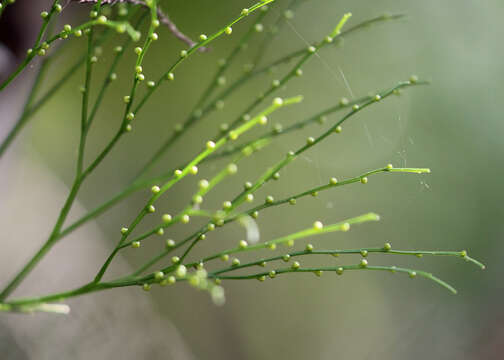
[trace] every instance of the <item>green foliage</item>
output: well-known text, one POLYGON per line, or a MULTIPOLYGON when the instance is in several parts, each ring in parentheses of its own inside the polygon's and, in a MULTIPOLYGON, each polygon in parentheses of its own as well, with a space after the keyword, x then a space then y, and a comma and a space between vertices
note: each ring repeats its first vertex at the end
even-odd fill
MULTIPOLYGON (((244 204, 257 202, 256 193, 273 180, 281 180, 281 171, 305 152, 331 136, 341 133, 343 124, 365 110, 408 88, 426 84, 415 76, 392 87, 352 101, 343 98, 338 103, 286 128, 278 124, 273 129, 249 141, 239 142, 245 133, 268 123, 269 117, 286 106, 295 106, 303 100, 302 95, 285 99, 275 97, 268 106, 262 104, 293 78, 303 75, 302 66, 324 49, 329 48, 354 32, 374 24, 397 19, 400 15, 383 15, 343 30, 351 14, 345 14, 328 36, 304 49, 300 49, 259 68, 255 60, 235 82, 228 83, 225 74, 240 52, 256 34, 264 31, 263 22, 274 0, 264 0, 238 12, 239 16, 211 35, 201 34, 193 46, 181 51, 177 60, 163 72, 158 79, 145 81, 144 59, 159 37, 156 30, 160 25, 158 0, 148 0, 143 5, 123 3, 114 8, 112 20, 103 15, 101 1, 97 1, 90 13, 90 20, 77 26, 64 25, 62 31, 52 36, 47 33, 48 26, 63 9, 56 0, 50 10, 42 12, 43 23, 35 43, 22 63, 0 87, 0 92, 38 56, 44 58, 20 118, 0 147, 0 157, 22 128, 38 109, 57 92, 69 74, 84 65, 85 74, 82 97, 80 137, 74 182, 49 237, 37 253, 0 292, 0 311, 40 311, 66 313, 70 309, 62 304, 50 304, 72 297, 123 286, 137 286, 148 292, 152 286, 163 286, 186 282, 196 288, 208 291, 216 304, 225 302, 221 280, 273 279, 280 275, 310 272, 320 277, 326 271, 340 275, 349 270, 401 272, 413 277, 419 276, 432 280, 455 293, 455 288, 428 272, 400 267, 373 265, 369 259, 372 254, 404 256, 452 256, 464 259, 484 268, 482 264, 469 257, 465 251, 438 251, 396 250, 388 243, 380 247, 365 247, 353 249, 318 249, 312 244, 306 244, 302 250, 288 252, 243 263, 237 256, 246 252, 256 254, 263 250, 279 251, 279 246, 293 247, 299 240, 337 231, 347 232, 355 225, 380 220, 378 215, 370 213, 325 226, 316 220, 312 227, 259 243, 255 238, 237 241, 236 247, 215 252, 197 261, 188 261, 192 251, 201 241, 211 241, 211 233, 234 222, 239 222, 252 230, 261 211, 286 204, 295 205, 300 198, 354 183, 367 184, 370 177, 377 174, 430 173, 428 168, 394 168, 391 164, 345 180, 331 178, 327 183, 278 200, 269 195, 253 207, 243 210, 244 204), (233 35, 232 27, 253 14, 255 18, 239 43, 220 64, 212 80, 186 120, 176 126, 173 133, 144 165, 134 181, 130 185, 72 224, 64 226, 69 213, 82 185, 124 136, 134 131, 134 123, 151 96, 164 82, 175 82, 177 68, 220 36, 233 35), (100 215, 138 190, 151 188, 151 194, 133 220, 118 231, 119 240, 94 278, 88 283, 70 291, 30 298, 10 299, 10 295, 54 245, 74 230, 100 215), (261 96, 255 97, 236 119, 221 124, 215 136, 202 142, 201 151, 179 166, 155 177, 144 179, 145 175, 179 138, 189 134, 192 126, 223 105, 224 100, 240 87, 276 66, 284 65, 296 60, 284 77, 273 81, 261 96), (242 159, 254 155, 284 135, 327 120, 327 116, 344 109, 348 112, 318 136, 308 137, 304 145, 288 153, 257 177, 255 181, 245 183, 242 192, 223 200, 221 209, 205 208, 205 197, 226 178, 235 175, 242 159), (120 125, 115 134, 93 160, 86 164, 85 159, 87 136, 111 82, 117 78, 117 66, 133 42, 141 41, 140 26, 149 20, 149 26, 140 46, 134 47, 136 62, 130 73, 132 84, 129 93, 123 97, 124 109, 120 125), (208 221, 183 240, 168 239, 158 254, 130 274, 106 282, 103 278, 116 255, 129 246, 141 252, 143 242, 162 235, 174 224, 190 224, 191 217, 204 217, 208 221), (51 46, 56 40, 66 40, 82 36, 87 38, 87 52, 34 103, 35 94, 53 54, 51 46), (190 176, 198 176, 199 168, 212 160, 231 157, 231 161, 210 179, 201 179, 190 203, 176 215, 158 214, 155 203, 167 195, 174 185, 190 176), (98 58, 96 50, 99 45, 112 46, 109 41, 114 31, 125 34, 123 44, 114 47, 114 58, 100 88, 91 89, 91 81, 98 58), (303 267, 305 257, 340 256, 357 253, 362 258, 356 265, 303 267), (158 218, 157 225, 142 234, 136 234, 136 229, 147 216, 158 218), (90 92, 98 93, 95 104, 90 104, 90 92), (138 91, 145 84, 145 91, 141 96, 138 91), (257 267, 270 267, 256 271, 257 267), (221 259, 225 264, 213 261, 221 259), (278 266, 283 261, 286 267, 278 266)), ((299 1, 293 0, 285 13, 276 20, 275 27, 281 27, 299 1)), ((272 31, 267 36, 258 51, 256 60, 260 58, 274 35, 272 31)), ((11 1, 3 1, 0 11, 11 1)))

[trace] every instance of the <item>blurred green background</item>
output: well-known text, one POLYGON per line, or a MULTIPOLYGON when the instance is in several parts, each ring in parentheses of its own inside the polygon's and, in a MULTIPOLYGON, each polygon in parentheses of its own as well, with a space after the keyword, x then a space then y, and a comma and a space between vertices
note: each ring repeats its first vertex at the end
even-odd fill
MULTIPOLYGON (((297 206, 269 209, 259 216, 261 239, 269 239, 310 226, 316 219, 328 224, 373 210, 382 216, 381 222, 357 226, 348 233, 325 236, 312 242, 321 247, 344 247, 381 246, 385 241, 400 249, 468 250, 470 255, 486 263, 486 272, 455 258, 400 258, 370 256, 370 264, 398 264, 428 270, 454 285, 460 292, 455 296, 431 282, 386 273, 352 272, 340 277, 334 274, 286 276, 268 282, 224 282, 227 298, 225 307, 214 307, 207 294, 181 284, 171 288, 155 288, 150 294, 153 310, 147 316, 170 320, 179 331, 194 359, 425 359, 501 359, 504 330, 499 255, 502 250, 502 131, 503 125, 499 98, 503 95, 502 1, 355 1, 304 0, 275 39, 262 60, 262 65, 318 40, 330 32, 345 11, 354 13, 347 26, 387 12, 408 14, 404 19, 371 27, 344 39, 340 46, 327 48, 303 68, 304 74, 279 91, 280 96, 305 95, 304 102, 273 115, 269 126, 280 121, 285 127, 335 103, 343 96, 350 99, 392 86, 414 74, 433 83, 429 86, 412 88, 366 110, 347 123, 342 134, 331 137, 284 170, 280 180, 265 187, 257 198, 271 194, 278 198, 327 182, 330 177, 347 178, 392 163, 396 166, 429 167, 433 173, 427 176, 386 174, 370 177, 368 185, 355 184, 322 193, 316 198, 302 199, 297 206)), ((173 126, 186 118, 216 70, 218 59, 227 55, 252 21, 251 17, 234 28, 233 36, 217 40, 209 53, 198 54, 180 67, 173 84, 164 84, 134 122, 134 131, 125 137, 84 187, 78 201, 89 210, 129 183, 142 164, 172 132, 173 126)), ((71 184, 78 138, 80 99, 78 88, 84 79, 81 70, 31 123, 6 156, 21 154, 37 160, 66 184, 71 184)), ((223 122, 230 122, 268 85, 287 71, 293 64, 282 66, 236 92, 221 109, 198 125, 173 148, 152 173, 162 172, 190 158, 223 122)), ((213 2, 195 1, 161 1, 174 22, 191 37, 217 30, 251 2, 241 0, 213 2)), ((235 195, 246 180, 253 180, 288 151, 303 144, 307 136, 317 136, 340 116, 332 116, 326 125, 315 125, 276 141, 263 152, 241 163, 239 173, 220 186, 208 199, 214 207, 235 195)), ((130 49, 90 134, 87 159, 91 159, 116 131, 122 112, 122 98, 129 87, 134 54, 130 49)), ((148 196, 144 190, 96 220, 109 249, 115 244, 119 227, 130 221, 148 196)), ((146 78, 156 78, 173 62, 184 45, 162 28, 144 64, 146 78)), ((178 185, 157 207, 174 213, 188 202, 197 182, 195 178, 178 185)), ((213 249, 216 242, 231 245, 244 236, 244 229, 236 225, 213 235, 195 253, 195 258, 213 249)), ((84 49, 84 40, 73 41, 49 72, 54 77, 84 49)), ((262 38, 257 36, 227 76, 231 80, 240 75, 243 64, 251 61, 262 38)), ((160 249, 156 241, 139 251, 125 251, 126 261, 133 267, 160 249)), ((105 46, 96 71, 103 76, 112 57, 112 47, 105 46)), ((282 13, 288 1, 278 0, 266 18, 266 28, 282 13)), ((200 167, 201 177, 212 175, 227 162, 216 162, 200 167)), ((134 305, 123 299, 138 289, 125 289, 113 298, 117 307, 134 305)), ((127 328, 129 336, 150 336, 135 332, 135 324, 122 323, 120 318, 111 321, 127 328)), ((187 227, 178 227, 166 235, 178 239, 188 233, 187 227)), ((150 358, 164 358, 162 349, 151 348, 150 358)), ((79 313, 78 300, 70 300, 74 313, 79 313)), ((1 177, 9 177, 8 167, 3 166, 1 177)), ((58 329, 65 329, 65 320, 58 320, 58 329)), ((78 17, 85 11, 72 6, 78 17)), ((95 253, 99 263, 106 253, 95 253)), ((348 261, 330 258, 331 264, 348 261)), ((56 263, 72 262, 58 257, 56 263)), ((20 184, 10 191, 23 191, 20 184)), ((22 198, 27 207, 31 198, 22 198)), ((171 337, 163 339, 170 347, 171 337)))

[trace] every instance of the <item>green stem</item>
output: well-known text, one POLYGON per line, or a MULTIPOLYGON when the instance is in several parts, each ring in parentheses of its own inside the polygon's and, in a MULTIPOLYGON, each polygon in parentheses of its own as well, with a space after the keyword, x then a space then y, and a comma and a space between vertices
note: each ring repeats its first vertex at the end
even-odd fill
POLYGON ((7 285, 0 294, 0 302, 4 301, 19 285, 47 253, 57 241, 59 232, 63 224, 66 219, 80 187, 82 183, 79 178, 76 178, 69 194, 61 210, 57 220, 49 237, 39 250, 35 254, 23 267, 11 281, 7 285))
POLYGON ((55 6, 58 0, 54 0, 50 10, 48 13, 47 17, 43 19, 42 25, 37 36, 32 52, 29 54, 27 56, 14 72, 0 85, 0 92, 12 82, 26 67, 36 55, 35 49, 39 47, 42 38, 53 15, 56 11, 55 6))
POLYGON ((3 141, 0 146, 0 158, 3 156, 6 150, 27 122, 31 114, 30 111, 31 110, 30 106, 32 102, 38 88, 45 74, 45 71, 48 65, 50 59, 44 59, 41 64, 39 68, 34 81, 24 105, 21 115, 14 126, 9 132, 7 136, 3 141))

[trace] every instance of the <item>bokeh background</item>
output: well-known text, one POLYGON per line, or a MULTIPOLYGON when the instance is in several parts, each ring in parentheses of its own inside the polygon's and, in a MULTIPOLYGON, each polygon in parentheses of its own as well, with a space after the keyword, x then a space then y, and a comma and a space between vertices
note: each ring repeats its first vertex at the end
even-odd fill
MULTIPOLYGON (((501 359, 504 333, 500 255, 503 250, 502 113, 499 98, 504 94, 501 39, 503 6, 501 1, 351 1, 312 0, 303 1, 264 54, 263 64, 326 36, 346 11, 354 13, 348 26, 387 12, 408 14, 404 19, 371 27, 347 38, 338 46, 327 48, 303 68, 304 77, 294 79, 277 94, 284 96, 303 94, 306 101, 272 116, 272 124, 280 122, 285 126, 336 103, 343 96, 351 99, 393 85, 414 73, 433 84, 410 89, 363 112, 347 123, 341 135, 333 136, 285 169, 280 180, 265 187, 257 198, 271 194, 279 198, 326 182, 330 177, 345 178, 392 163, 396 166, 431 167, 429 176, 383 174, 371 177, 368 185, 354 184, 299 201, 297 206, 266 210, 258 219, 262 239, 268 239, 310 226, 317 218, 327 224, 370 211, 380 213, 382 221, 357 227, 348 233, 325 236, 313 241, 319 247, 381 246, 385 241, 400 249, 464 250, 487 265, 485 272, 456 258, 415 258, 369 257, 370 264, 401 264, 434 272, 460 290, 456 297, 430 281, 385 273, 353 272, 340 277, 334 274, 285 276, 270 281, 224 282, 228 302, 222 307, 213 306, 208 295, 181 284, 168 288, 154 288, 148 295, 133 287, 67 301, 73 309, 69 317, 4 315, 0 317, 0 350, 9 359, 89 358, 260 359, 501 359)), ((5 282, 46 237, 72 181, 80 116, 80 86, 84 75, 81 69, 28 125, 0 162, 0 204, 2 239, 0 281, 5 282)), ((82 189, 72 219, 93 208, 129 183, 144 161, 191 111, 217 67, 217 60, 229 53, 252 21, 251 17, 234 28, 233 36, 215 41, 210 52, 198 54, 178 69, 175 83, 163 85, 135 121, 133 133, 124 138, 82 189)), ((149 194, 143 190, 60 243, 19 290, 16 295, 38 294, 73 287, 91 278, 117 240, 118 229, 132 219, 149 194)), ((256 96, 293 65, 282 66, 234 93, 222 109, 191 130, 151 172, 160 173, 190 158, 221 123, 233 120, 256 96)), ((241 0, 213 1, 160 1, 178 27, 192 37, 217 30, 251 2, 241 0)), ((237 175, 221 185, 207 200, 214 207, 238 192, 245 180, 253 179, 283 155, 330 125, 312 126, 273 143, 265 151, 243 162, 237 175)), ((129 86, 134 57, 130 49, 90 133, 87 159, 91 159, 116 131, 122 112, 122 97, 129 86)), ((147 78, 155 78, 173 62, 184 45, 162 28, 159 41, 153 45, 144 67, 147 78)), ((0 96, 2 137, 6 134, 18 114, 34 71, 33 66, 0 96)), ((117 262, 111 273, 126 273, 162 247, 154 240, 139 251, 127 250, 117 262)), ((158 206, 173 213, 187 203, 195 188, 196 178, 179 184, 158 206)), ((49 70, 46 86, 83 52, 85 41, 73 39, 49 70)), ((244 237, 245 230, 237 225, 211 235, 194 256, 244 237)), ((240 75, 243 64, 251 61, 262 38, 259 34, 228 74, 230 80, 240 75)), ((97 85, 112 58, 112 49, 119 41, 116 37, 104 49, 97 67, 97 85)), ((65 8, 65 21, 77 24, 90 9, 74 3, 65 8)), ((281 15, 288 1, 278 0, 265 20, 265 29, 281 15)), ((209 177, 227 163, 216 162, 200 167, 201 177, 209 177)), ((43 10, 42 2, 31 2, 33 8, 21 10, 26 18, 43 10)), ((181 238, 190 231, 185 227, 177 227, 164 237, 181 238)), ((11 36, 30 28, 18 18, 11 36)), ((327 260, 331 263, 359 261, 359 257, 327 260)))

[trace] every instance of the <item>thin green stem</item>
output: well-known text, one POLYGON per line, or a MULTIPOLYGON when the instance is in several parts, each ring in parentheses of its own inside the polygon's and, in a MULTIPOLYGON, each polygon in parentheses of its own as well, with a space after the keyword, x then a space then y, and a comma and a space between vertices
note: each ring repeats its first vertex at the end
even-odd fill
MULTIPOLYGON (((194 172, 195 167, 197 173, 197 165, 210 155, 230 141, 236 140, 244 133, 261 123, 265 124, 263 121, 266 117, 278 109, 282 107, 298 103, 302 101, 302 97, 293 97, 286 100, 281 103, 274 102, 268 107, 248 122, 242 125, 225 136, 221 138, 215 143, 211 141, 207 142, 206 148, 202 151, 182 169, 176 170, 172 178, 155 191, 145 206, 137 216, 133 222, 127 229, 116 246, 114 252, 124 244, 131 233, 153 206, 156 201, 167 191, 187 175, 194 172)), ((109 258, 99 272, 95 279, 95 283, 101 280, 112 259, 109 258)))
MULTIPOLYGON (((290 273, 301 273, 308 272, 313 273, 332 272, 341 273, 348 270, 362 270, 375 271, 400 272, 409 274, 412 277, 420 276, 435 282, 436 283, 447 289, 454 294, 457 293, 456 289, 452 286, 439 278, 428 272, 418 270, 393 266, 373 266, 369 265, 365 266, 357 265, 343 265, 336 267, 326 267, 304 268, 299 268, 295 269, 291 268, 280 268, 274 270, 274 276, 290 273)), ((222 280, 236 280, 263 279, 271 273, 269 272, 262 272, 251 275, 233 276, 218 276, 211 273, 207 276, 210 278, 218 278, 222 280)))
POLYGON ((24 126, 29 118, 30 114, 30 107, 32 103, 35 96, 37 90, 44 77, 47 67, 49 63, 49 59, 44 59, 40 65, 37 72, 35 79, 30 90, 26 100, 21 114, 13 128, 9 132, 7 136, 0 145, 0 159, 4 154, 5 152, 17 135, 21 130, 24 126))
POLYGON ((426 173, 430 173, 430 169, 418 168, 394 168, 390 166, 385 167, 369 171, 358 176, 340 181, 335 178, 331 179, 328 184, 315 187, 297 194, 292 195, 283 199, 270 202, 266 202, 262 204, 238 214, 231 214, 226 218, 225 223, 230 222, 235 220, 240 217, 253 214, 264 209, 277 206, 288 203, 294 205, 299 198, 316 195, 318 192, 350 184, 363 182, 367 183, 367 177, 376 174, 388 172, 399 172, 421 174, 426 173))

